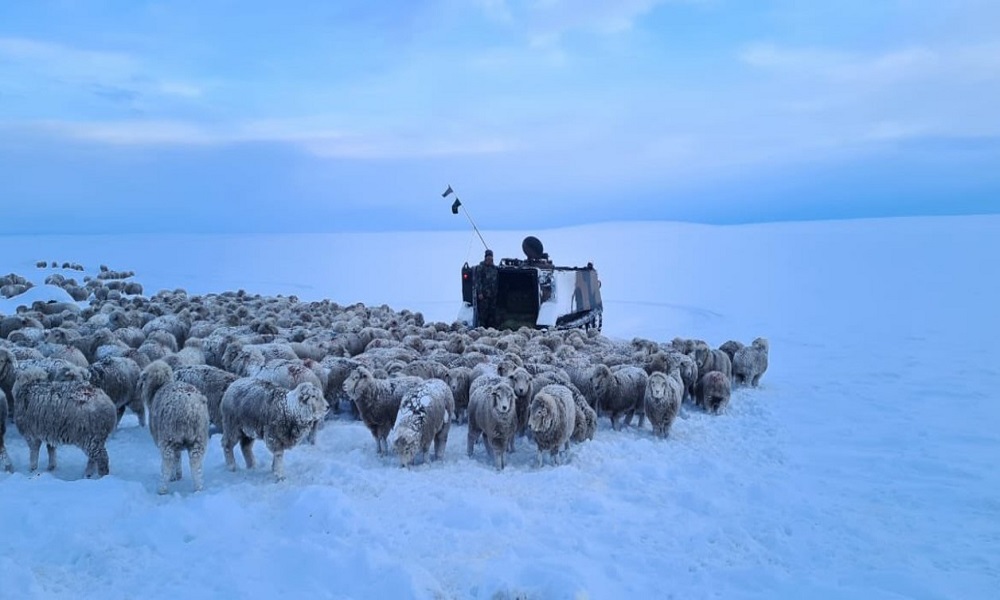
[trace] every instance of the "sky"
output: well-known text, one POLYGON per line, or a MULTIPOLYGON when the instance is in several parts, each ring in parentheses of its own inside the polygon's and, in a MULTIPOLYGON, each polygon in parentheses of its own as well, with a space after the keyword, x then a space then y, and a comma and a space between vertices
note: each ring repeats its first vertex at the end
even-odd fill
POLYGON ((990 0, 848 0, 837 2, 690 0, 439 0, 378 2, 302 0, 293 4, 229 0, 169 2, 41 0, 2 3, 0 22, 0 233, 311 232, 469 228, 547 228, 594 222, 647 219, 721 223, 917 215, 996 213, 1000 204, 1000 5, 990 0), (449 184, 457 191, 466 212, 454 217, 440 194, 449 184))
MULTIPOLYGON (((757 389, 737 388, 719 417, 685 405, 665 440, 654 439, 649 423, 614 432, 604 415, 592 440, 570 446, 564 464, 536 466, 536 448, 521 438, 502 473, 493 468, 481 444, 466 456, 467 425, 454 424, 441 460, 401 470, 397 456, 378 457, 372 436, 360 422, 341 417, 327 421, 314 446, 300 444, 285 453, 286 480, 276 484, 269 470, 271 455, 259 440, 254 446, 258 469, 226 471, 219 436, 212 436, 204 462, 205 490, 195 493, 185 456, 182 477, 159 496, 160 455, 131 412, 108 440, 111 475, 98 480, 83 479, 86 457, 77 447, 61 446, 55 471, 28 472, 28 446, 13 425, 5 435, 14 473, 0 472, 0 600, 243 598, 577 599, 582 598, 873 599, 993 599, 1000 584, 1000 488, 996 345, 1000 330, 990 274, 1000 247, 1000 215, 852 220, 719 226, 664 222, 604 223, 537 232, 551 254, 577 264, 581 248, 590 246, 602 281, 604 342, 630 351, 634 336, 666 344, 676 336, 701 338, 715 347, 728 340, 769 339, 769 363, 757 389), (661 253, 663 239, 675 240, 678 252, 661 253), (726 276, 706 276, 706 266, 724 269, 726 276)), ((76 279, 97 274, 99 265, 132 271, 148 297, 165 288, 199 295, 241 289, 257 294, 420 311, 428 321, 452 321, 458 312, 460 285, 453 258, 469 243, 467 231, 285 235, 141 236, 147 245, 137 250, 126 236, 0 236, 0 273, 17 272, 37 285, 22 296, 0 300, 0 314, 40 299, 66 299, 64 290, 42 283, 55 272, 76 279), (377 266, 405 263, 419 246, 430 256, 426 269, 401 269, 386 278, 352 260, 359 245, 377 266), (34 266, 42 259, 80 263, 82 272, 34 266)), ((503 248, 516 233, 486 230, 483 235, 503 248)))

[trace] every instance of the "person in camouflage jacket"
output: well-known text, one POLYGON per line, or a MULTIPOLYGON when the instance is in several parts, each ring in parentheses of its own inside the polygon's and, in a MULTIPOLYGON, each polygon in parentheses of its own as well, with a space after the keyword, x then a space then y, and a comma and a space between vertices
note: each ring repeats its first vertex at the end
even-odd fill
POLYGON ((478 264, 475 270, 474 284, 476 317, 476 326, 499 328, 497 309, 498 269, 494 262, 492 250, 487 249, 484 256, 484 260, 478 264))

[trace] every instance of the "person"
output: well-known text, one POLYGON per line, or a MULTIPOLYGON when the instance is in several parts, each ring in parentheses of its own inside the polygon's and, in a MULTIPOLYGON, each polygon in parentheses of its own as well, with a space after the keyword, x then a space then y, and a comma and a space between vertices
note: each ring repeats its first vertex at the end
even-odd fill
POLYGON ((488 248, 485 252, 483 261, 476 267, 474 280, 476 304, 476 326, 499 328, 497 309, 498 275, 498 268, 494 265, 493 251, 488 248))

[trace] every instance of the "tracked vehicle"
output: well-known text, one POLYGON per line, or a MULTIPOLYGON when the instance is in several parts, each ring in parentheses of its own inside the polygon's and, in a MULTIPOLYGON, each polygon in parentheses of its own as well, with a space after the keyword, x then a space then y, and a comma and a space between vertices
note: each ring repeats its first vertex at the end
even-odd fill
MULTIPOLYGON (((556 266, 544 251, 541 241, 529 235, 521 243, 526 259, 502 258, 497 266, 498 276, 497 312, 501 329, 515 330, 521 327, 567 329, 572 328, 601 329, 603 308, 598 273, 591 262, 583 267, 556 266)), ((461 268, 462 296, 463 301, 458 320, 471 328, 478 325, 474 288, 475 268, 466 262, 461 268)))

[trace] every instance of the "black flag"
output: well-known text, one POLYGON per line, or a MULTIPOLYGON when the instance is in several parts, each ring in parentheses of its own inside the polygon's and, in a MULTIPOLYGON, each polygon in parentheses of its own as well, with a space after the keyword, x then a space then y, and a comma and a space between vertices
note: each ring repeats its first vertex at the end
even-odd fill
POLYGON ((453 193, 452 187, 449 185, 446 191, 442 193, 442 197, 446 197, 453 193))
MULTIPOLYGON (((457 214, 458 210, 461 205, 460 199, 456 199, 452 205, 451 210, 453 214, 457 214)), ((449 186, 449 192, 451 191, 449 186)))

